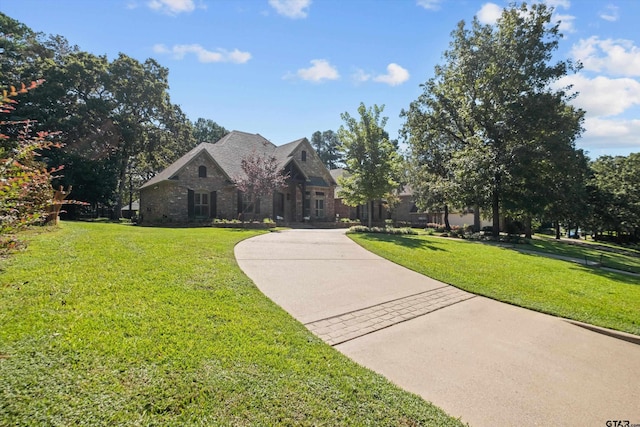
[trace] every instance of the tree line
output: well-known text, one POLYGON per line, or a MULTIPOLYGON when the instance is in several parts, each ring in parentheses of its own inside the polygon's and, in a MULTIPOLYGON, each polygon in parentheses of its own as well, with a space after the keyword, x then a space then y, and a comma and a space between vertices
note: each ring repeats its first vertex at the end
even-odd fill
POLYGON ((565 60, 553 60, 561 35, 558 22, 552 23, 553 9, 541 3, 523 4, 506 7, 495 25, 482 25, 476 17, 469 26, 462 20, 451 34, 450 48, 443 53, 444 63, 435 67, 434 75, 421 85, 423 93, 400 114, 406 120, 400 132, 409 149, 400 168, 395 161, 380 162, 381 158, 393 159, 394 155, 387 153, 388 133, 379 131, 384 127, 385 119, 372 131, 382 110, 375 106, 370 110, 360 107, 361 120, 357 122, 347 114, 342 116, 346 124, 338 131, 337 148, 330 151, 334 140, 332 132, 316 132, 312 138, 321 152, 335 153, 326 163, 331 166, 343 154, 348 170, 357 172, 341 182, 344 200, 353 205, 376 197, 391 200, 398 185, 410 185, 419 209, 443 212, 447 228, 447 213, 450 208, 462 210, 472 207, 475 214, 474 231, 480 231, 480 211, 493 219, 492 233, 495 238, 502 231, 513 231, 531 236, 534 226, 552 225, 559 239, 561 230, 586 229, 599 239, 610 233, 618 240, 640 240, 640 154, 614 157, 606 156, 593 161, 575 143, 583 131, 584 112, 569 103, 577 94, 569 87, 557 87, 561 77, 581 70, 581 64, 565 60), (358 139, 366 143, 354 144, 358 139))
MULTIPOLYGON (((343 167, 351 174, 340 180, 344 202, 357 206, 378 198, 392 201, 399 186, 410 185, 419 209, 442 212, 472 207, 476 215, 475 227, 478 231, 480 211, 493 219, 492 235, 497 236, 506 218, 529 236, 536 225, 551 224, 557 229, 587 229, 599 236, 612 233, 619 238, 640 239, 640 154, 614 157, 606 156, 593 161, 575 145, 583 130, 584 112, 569 103, 577 94, 569 87, 558 87, 558 81, 567 74, 579 71, 582 64, 553 58, 561 38, 558 23, 552 23, 552 9, 539 3, 506 7, 495 25, 483 25, 476 18, 468 25, 462 20, 451 34, 451 41, 433 75, 421 85, 422 93, 401 114, 405 121, 399 133, 409 150, 400 156, 398 141, 391 140, 385 128, 384 106, 358 106, 358 118, 344 112, 340 129, 313 132, 310 141, 328 168, 343 167)), ((217 141, 228 131, 212 120, 200 118, 193 122, 169 99, 168 70, 152 59, 141 62, 121 53, 114 60, 84 52, 60 36, 45 36, 0 13, 0 83, 3 87, 43 79, 46 83, 21 95, 19 104, 13 104, 3 125, 0 155, 5 159, 16 145, 21 127, 10 124, 30 119, 34 131, 57 130, 56 138, 65 143, 39 153, 50 169, 65 167, 53 180, 55 185, 72 186, 74 199, 120 209, 129 192, 202 141, 217 141)))
MULTIPOLYGON (((192 123, 177 105, 170 101, 168 79, 169 70, 150 58, 141 62, 121 52, 113 61, 102 55, 95 55, 70 44, 63 36, 39 33, 0 12, 0 42, 3 53, 0 57, 0 84, 4 87, 37 80, 45 82, 37 89, 21 95, 18 102, 8 114, 8 121, 20 122, 29 119, 33 132, 56 130, 58 139, 65 144, 42 153, 42 159, 51 168, 64 167, 52 180, 56 187, 72 188, 73 198, 87 202, 94 207, 105 206, 112 208, 117 216, 131 191, 202 141, 216 141, 228 131, 210 119, 199 118, 192 123)), ((3 151, 11 150, 20 129, 15 126, 5 126, 4 133, 8 136, 0 144, 3 151)))

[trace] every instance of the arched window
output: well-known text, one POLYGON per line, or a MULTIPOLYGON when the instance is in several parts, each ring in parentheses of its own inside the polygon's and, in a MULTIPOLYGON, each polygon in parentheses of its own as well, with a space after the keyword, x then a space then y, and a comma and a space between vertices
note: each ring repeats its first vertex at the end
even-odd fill
POLYGON ((307 153, 306 151, 302 151, 301 154, 301 160, 304 162, 306 162, 307 153))
POLYGON ((206 178, 207 176, 207 170, 206 166, 199 166, 198 170, 198 174, 200 178, 206 178))

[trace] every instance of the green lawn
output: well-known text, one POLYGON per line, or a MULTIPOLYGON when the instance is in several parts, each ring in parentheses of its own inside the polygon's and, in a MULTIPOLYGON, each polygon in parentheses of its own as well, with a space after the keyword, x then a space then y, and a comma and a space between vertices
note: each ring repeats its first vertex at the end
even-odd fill
POLYGON ((27 250, 0 263, 0 425, 234 425, 385 425, 389 426, 452 425, 461 424, 417 396, 400 390, 382 377, 359 366, 319 340, 294 319, 260 293, 238 267, 233 256, 233 246, 240 240, 259 234, 255 231, 202 228, 194 229, 141 228, 115 224, 63 223, 59 230, 34 235, 27 250))
POLYGON ((640 278, 610 272, 564 261, 555 260, 536 254, 528 255, 509 249, 477 242, 425 236, 398 236, 367 234, 348 234, 352 239, 374 253, 420 273, 471 292, 520 306, 551 314, 640 335, 640 278))
POLYGON ((526 250, 535 250, 540 252, 557 254, 600 263, 606 267, 623 270, 636 273, 640 273, 640 252, 636 249, 620 247, 609 243, 604 243, 580 240, 559 241, 545 236, 531 240, 529 244, 517 246, 526 250))

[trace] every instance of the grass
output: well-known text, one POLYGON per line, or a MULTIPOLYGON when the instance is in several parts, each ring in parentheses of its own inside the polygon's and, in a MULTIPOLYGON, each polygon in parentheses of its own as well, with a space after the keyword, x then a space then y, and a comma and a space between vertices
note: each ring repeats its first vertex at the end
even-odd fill
POLYGON ((457 425, 461 423, 417 396, 398 389, 382 377, 358 365, 325 344, 257 290, 251 281, 239 270, 232 253, 237 241, 262 233, 254 230, 145 228, 114 224, 63 223, 59 230, 33 236, 27 250, 2 261, 0 275, 0 425, 304 425, 379 425, 384 426, 457 425))
POLYGON ((474 242, 424 236, 399 236, 364 234, 350 234, 349 237, 367 249, 381 256, 420 273, 471 292, 538 311, 635 334, 640 335, 640 278, 629 276, 558 260, 551 259, 535 254, 525 254, 506 248, 474 242))
POLYGON ((530 244, 521 246, 522 249, 540 251, 538 252, 557 254, 601 263, 602 266, 636 273, 640 273, 640 251, 636 249, 617 246, 609 243, 603 243, 591 241, 578 240, 564 240, 558 241, 552 238, 546 237, 539 237, 530 241, 530 244))

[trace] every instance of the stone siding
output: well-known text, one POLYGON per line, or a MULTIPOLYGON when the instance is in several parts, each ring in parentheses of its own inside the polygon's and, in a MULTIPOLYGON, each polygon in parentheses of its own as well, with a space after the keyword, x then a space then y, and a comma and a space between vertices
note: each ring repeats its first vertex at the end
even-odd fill
MULTIPOLYGON (((307 141, 298 145, 291 155, 303 169, 305 174, 309 177, 318 177, 323 179, 328 185, 327 187, 323 186, 318 186, 306 185, 305 191, 309 194, 309 217, 311 221, 335 221, 335 185, 331 184, 331 176, 322 161, 313 148, 307 141), (315 216, 315 200, 320 198, 324 199, 324 215, 320 217, 315 216), (315 193, 324 193, 324 196, 320 196, 315 193)), ((303 201, 307 195, 302 195, 301 187, 297 187, 295 191, 295 198, 290 194, 291 199, 295 201, 295 206, 296 218, 293 220, 300 222, 304 220, 303 209, 303 201)), ((290 186, 289 191, 292 191, 290 186)))
MULTIPOLYGON (((140 192, 140 223, 184 223, 195 220, 189 217, 189 190, 199 193, 207 193, 216 192, 216 208, 215 217, 222 219, 237 219, 241 217, 239 210, 239 197, 237 188, 216 164, 207 152, 203 150, 169 178, 154 185, 143 188, 140 192), (199 171, 201 167, 206 167, 206 177, 200 177, 199 171)), ((315 151, 307 141, 302 141, 291 154, 312 183, 317 184, 324 180, 329 186, 305 184, 304 191, 309 194, 303 194, 302 184, 291 182, 287 188, 270 196, 261 198, 259 213, 247 212, 243 214, 245 219, 261 220, 265 218, 275 219, 276 211, 288 222, 304 222, 303 201, 309 196, 309 208, 308 215, 310 221, 335 221, 335 201, 334 197, 335 187, 331 182, 331 177, 315 151), (324 199, 324 209, 320 216, 316 216, 316 199, 324 199), (279 205, 283 201, 284 209, 279 205)))

